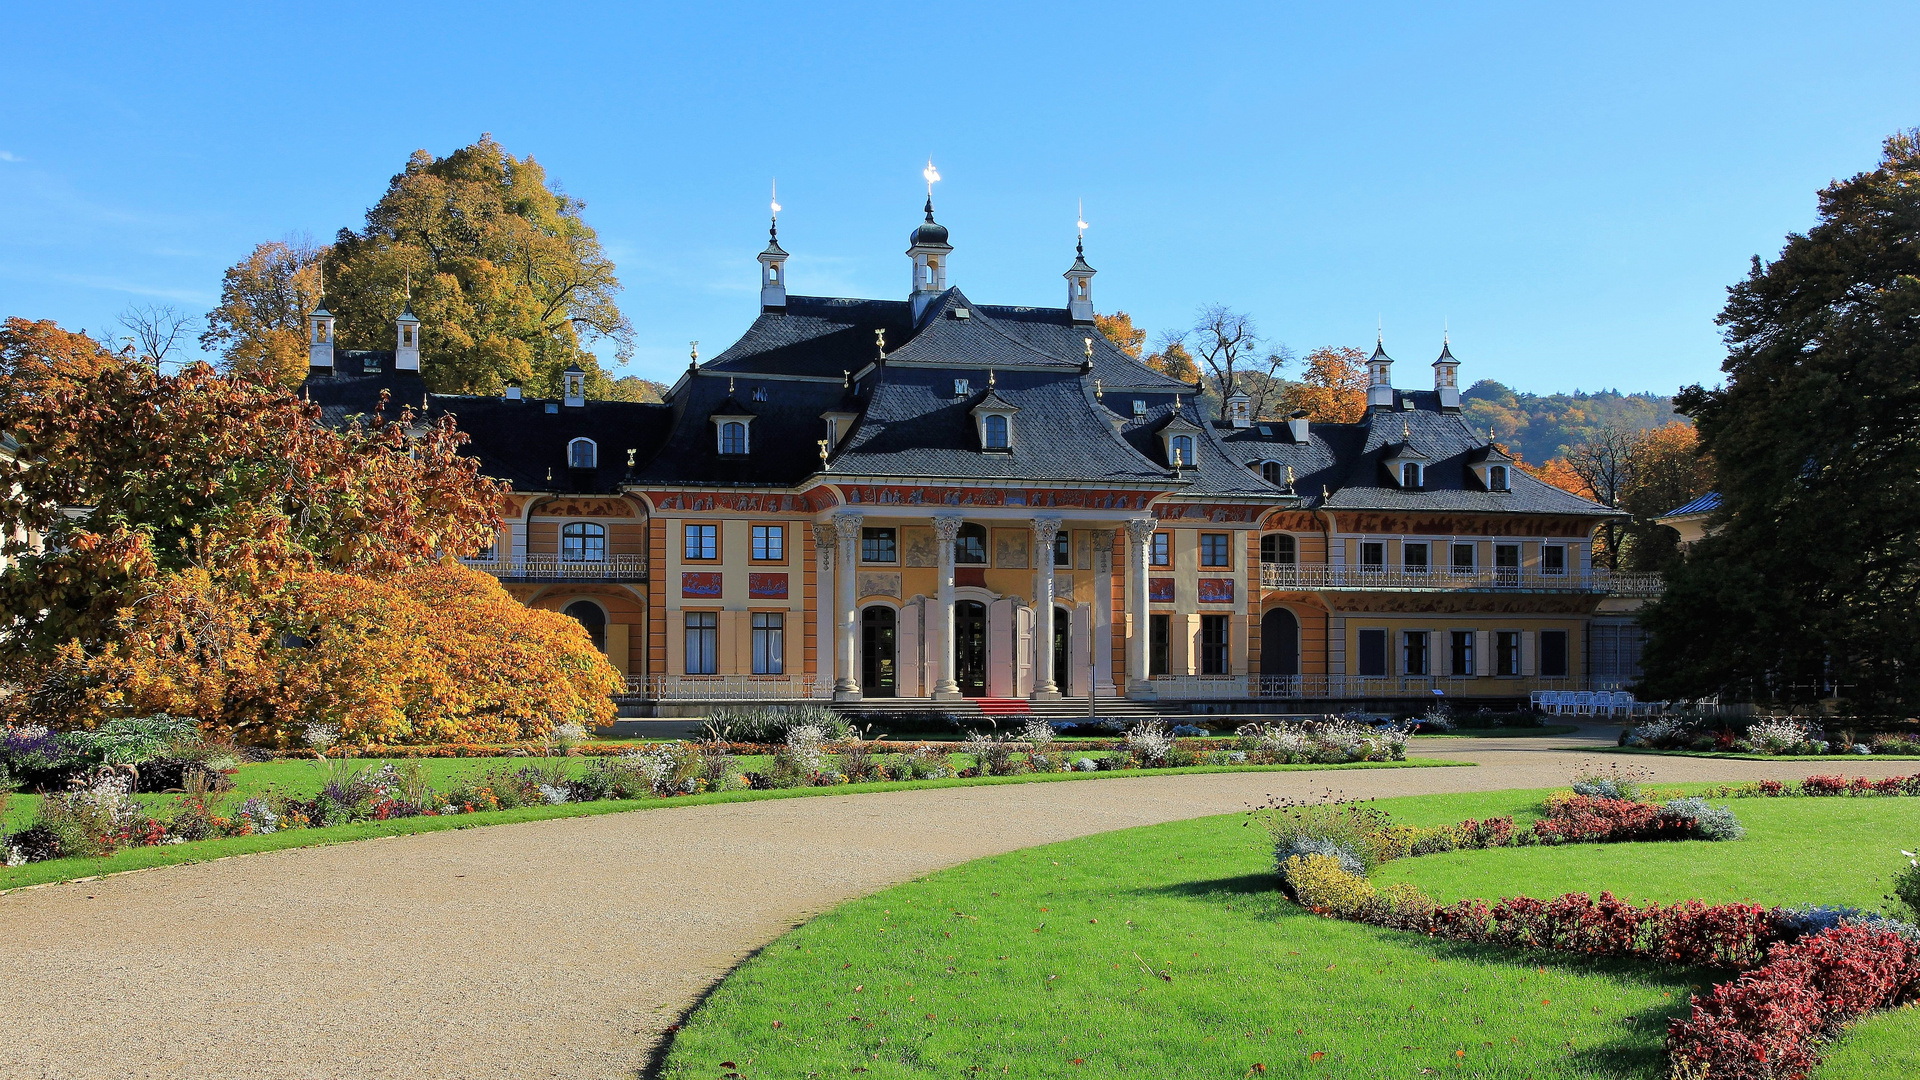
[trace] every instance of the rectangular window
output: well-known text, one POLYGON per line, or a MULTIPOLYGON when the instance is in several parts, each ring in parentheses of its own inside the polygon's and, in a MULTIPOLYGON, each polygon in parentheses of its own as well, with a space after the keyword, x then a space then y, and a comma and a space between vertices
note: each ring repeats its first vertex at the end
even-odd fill
POLYGON ((1456 543, 1451 545, 1451 567, 1455 573, 1466 574, 1472 574, 1476 568, 1476 545, 1469 543, 1456 543))
POLYGON ((784 561, 784 525, 756 525, 751 527, 752 559, 758 561, 784 561))
POLYGON ((687 675, 709 675, 717 673, 717 612, 686 612, 685 617, 685 667, 687 675))
POLYGON ((784 613, 755 613, 751 617, 752 674, 781 674, 784 670, 784 613))
POLYGON ((1501 631, 1496 633, 1496 675, 1506 677, 1519 676, 1521 667, 1521 637, 1518 631, 1501 631))
POLYGON ((1403 636, 1403 673, 1410 676, 1423 676, 1429 674, 1429 633, 1424 631, 1404 631, 1403 636))
POLYGON ((1170 670, 1170 616, 1166 614, 1152 614, 1148 616, 1149 628, 1149 675, 1167 675, 1170 670))
POLYGON ((1230 567, 1229 534, 1201 533, 1200 565, 1204 567, 1230 567))
POLYGON ((1565 574, 1567 570, 1567 548, 1559 545, 1542 546, 1541 553, 1541 574, 1545 576, 1560 576, 1565 574))
POLYGON ((1496 544, 1494 548, 1495 560, 1495 572, 1496 584, 1516 585, 1519 579, 1521 550, 1518 544, 1496 544))
POLYGON ((1386 560, 1386 546, 1384 542, 1362 542, 1360 546, 1361 566, 1363 571, 1377 572, 1384 571, 1386 560))
POLYGON ((1540 652, 1539 661, 1540 674, 1544 677, 1565 677, 1569 675, 1569 636, 1566 630, 1545 630, 1540 632, 1539 639, 1540 652))
POLYGON ((1229 673, 1229 616, 1222 614, 1200 616, 1200 675, 1224 675, 1229 673))
POLYGON ((1405 542, 1403 546, 1403 567, 1408 574, 1426 574, 1429 568, 1429 546, 1425 543, 1405 542))
POLYGON ((892 528, 864 528, 862 532, 861 545, 861 557, 863 562, 874 563, 894 563, 898 561, 897 536, 896 530, 892 528))
POLYGON ((1383 629, 1361 629, 1358 633, 1358 657, 1359 675, 1364 676, 1385 676, 1387 672, 1387 631, 1383 629))
POLYGON ((1151 564, 1157 566, 1169 566, 1171 562, 1170 555, 1170 534, 1164 533, 1155 533, 1152 538, 1151 551, 1151 564))
POLYGON ((1056 536, 1054 543, 1054 565, 1057 567, 1072 568, 1072 542, 1070 530, 1061 530, 1056 536))
POLYGON ((1474 646, 1475 634, 1471 631, 1452 631, 1451 636, 1451 656, 1450 673, 1455 676, 1471 676, 1475 674, 1474 659, 1474 646))
POLYGON ((684 528, 684 558, 688 560, 712 560, 717 558, 717 526, 713 524, 687 524, 684 528))

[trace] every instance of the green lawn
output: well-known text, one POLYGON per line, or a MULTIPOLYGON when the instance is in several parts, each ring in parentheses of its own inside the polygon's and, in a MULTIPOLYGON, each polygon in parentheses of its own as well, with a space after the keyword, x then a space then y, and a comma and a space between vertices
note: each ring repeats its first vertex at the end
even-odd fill
POLYGON ((1883 754, 1865 755, 1842 754, 1836 755, 1771 755, 1726 751, 1663 750, 1640 747, 1596 747, 1596 752, 1640 755, 1675 756, 1761 761, 1824 762, 1840 765, 1876 761, 1920 761, 1920 755, 1883 754))
MULTIPOLYGON (((1020 776, 876 783, 753 791, 729 791, 673 798, 575 803, 468 814, 410 818, 151 847, 125 849, 105 858, 67 858, 0 868, 0 892, 25 886, 258 852, 487 825, 693 805, 906 790, 911 788, 975 786, 1229 772, 1269 772, 1455 766, 1470 764, 1429 758, 1412 761, 1339 765, 1208 766, 1140 771, 1029 774, 1020 776)), ((278 761, 242 766, 235 778, 237 791, 220 797, 228 804, 276 785, 293 794, 306 795, 319 790, 323 774, 317 761, 278 761)), ((528 760, 520 758, 424 759, 435 784, 467 771, 482 771, 500 764, 516 766, 528 760)), ((28 825, 38 807, 40 796, 14 795, 3 818, 8 830, 28 825)), ((139 798, 163 808, 179 796, 151 795, 139 798)), ((746 770, 765 765, 765 758, 739 758, 746 770)), ((379 760, 360 760, 355 766, 379 767, 379 760)), ((573 769, 585 768, 586 759, 570 759, 573 769)), ((965 755, 954 755, 957 761, 969 763, 965 755)))
MULTIPOLYGON (((849 903, 789 933, 737 970, 690 1016, 667 1055, 668 1078, 724 1076, 729 1060, 743 1077, 938 1076, 1364 1077, 1661 1078, 1663 1034, 1690 991, 1724 973, 1469 946, 1315 917, 1287 903, 1275 889, 1261 834, 1231 815, 1111 833, 980 860, 849 903)), ((1389 864, 1381 878, 1418 880, 1439 895, 1576 891, 1617 882, 1625 893, 1671 898, 1851 901, 1875 907, 1895 866, 1887 838, 1918 830, 1913 800, 1735 800, 1751 831, 1745 841, 1455 853, 1389 864)), ((1818 1078, 1847 1080, 1920 1074, 1920 1010, 1908 1009, 1862 1022, 1818 1078)), ((1542 792, 1509 792, 1381 801, 1400 820, 1430 824, 1509 812, 1526 817, 1542 792)))

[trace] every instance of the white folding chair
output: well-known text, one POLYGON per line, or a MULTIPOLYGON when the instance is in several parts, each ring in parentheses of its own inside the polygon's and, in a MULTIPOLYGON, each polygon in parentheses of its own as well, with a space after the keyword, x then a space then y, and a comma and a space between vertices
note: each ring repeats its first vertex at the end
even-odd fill
POLYGON ((1573 714, 1579 716, 1592 714, 1594 703, 1594 693, 1589 691, 1573 692, 1573 714))

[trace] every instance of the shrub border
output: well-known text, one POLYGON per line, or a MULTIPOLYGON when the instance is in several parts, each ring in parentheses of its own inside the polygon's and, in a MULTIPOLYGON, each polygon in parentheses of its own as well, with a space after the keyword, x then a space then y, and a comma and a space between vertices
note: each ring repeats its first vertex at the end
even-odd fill
POLYGON ((453 815, 420 816, 158 846, 127 848, 104 858, 53 859, 0 869, 0 896, 23 889, 94 880, 115 875, 303 847, 322 846, 457 829, 680 807, 793 798, 842 796, 926 789, 1232 773, 1267 773, 1437 767, 1474 767, 1476 763, 1429 758, 1384 762, 1235 766, 1204 766, 901 781, 763 790, 730 791, 637 800, 605 800, 453 815), (114 863, 137 863, 116 868, 114 863))

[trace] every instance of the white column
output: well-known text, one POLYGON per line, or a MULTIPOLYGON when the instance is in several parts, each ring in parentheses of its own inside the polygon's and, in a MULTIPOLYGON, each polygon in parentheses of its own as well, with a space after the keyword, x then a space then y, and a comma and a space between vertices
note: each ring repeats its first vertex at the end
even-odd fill
POLYGON ((1125 525, 1128 534, 1127 579, 1127 608, 1133 620, 1127 643, 1127 697, 1151 701, 1156 695, 1149 676, 1148 653, 1150 631, 1148 571, 1151 539, 1158 525, 1152 518, 1128 520, 1125 525))
POLYGON ((836 578, 834 619, 837 629, 835 701, 856 701, 860 699, 860 688, 856 672, 858 617, 856 609, 856 570, 863 515, 856 513, 835 514, 833 522, 836 535, 838 571, 836 578))
POLYGON ((832 614, 834 607, 834 549, 836 538, 834 527, 830 522, 813 522, 812 527, 816 559, 815 622, 816 650, 816 683, 831 678, 836 669, 832 614))
POLYGON ((1092 678, 1096 694, 1116 694, 1113 682, 1111 639, 1113 619, 1111 597, 1112 549, 1115 530, 1096 530, 1091 535, 1094 596, 1091 609, 1091 637, 1095 651, 1092 678))
POLYGON ((1044 700, 1060 699, 1055 670, 1054 639, 1054 597, 1055 541, 1063 522, 1057 517, 1033 518, 1032 525, 1036 557, 1034 597, 1035 681, 1033 698, 1044 700))
POLYGON ((929 647, 936 659, 937 677, 931 696, 937 700, 954 700, 961 697, 955 676, 953 640, 953 625, 955 581, 954 545, 963 520, 956 516, 937 516, 932 519, 936 542, 937 558, 937 596, 935 609, 930 613, 928 629, 929 647))

